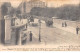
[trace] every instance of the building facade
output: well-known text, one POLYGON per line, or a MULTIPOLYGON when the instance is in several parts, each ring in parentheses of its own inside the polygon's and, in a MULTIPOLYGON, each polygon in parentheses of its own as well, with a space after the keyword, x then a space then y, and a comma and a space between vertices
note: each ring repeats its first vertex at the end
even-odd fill
POLYGON ((39 0, 31 0, 27 2, 25 1, 23 2, 19 5, 18 10, 19 8, 22 13, 27 12, 25 13, 30 13, 31 9, 34 7, 38 7, 45 8, 46 7, 46 3, 39 0))

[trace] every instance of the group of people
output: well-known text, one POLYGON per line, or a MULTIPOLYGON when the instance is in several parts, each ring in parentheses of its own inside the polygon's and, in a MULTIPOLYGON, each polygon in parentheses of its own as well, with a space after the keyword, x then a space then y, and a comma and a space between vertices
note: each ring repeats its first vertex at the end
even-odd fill
POLYGON ((62 22, 62 27, 67 27, 67 23, 66 22, 62 22))
MULTIPOLYGON (((62 27, 67 27, 67 23, 66 22, 62 22, 62 27)), ((79 34, 79 31, 80 29, 77 25, 76 30, 76 34, 79 34)))

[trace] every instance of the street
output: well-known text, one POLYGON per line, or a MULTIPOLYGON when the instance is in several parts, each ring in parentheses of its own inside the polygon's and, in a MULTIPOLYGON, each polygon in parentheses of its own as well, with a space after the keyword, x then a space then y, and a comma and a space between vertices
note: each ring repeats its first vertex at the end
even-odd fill
MULTIPOLYGON (((46 25, 42 23, 41 26, 41 44, 46 44, 44 45, 53 44, 80 44, 79 39, 80 41, 80 36, 75 34, 74 32, 72 33, 58 28, 54 26, 55 27, 50 27, 44 26, 46 25)), ((28 27, 29 31, 32 31, 33 35, 36 39, 36 41, 35 42, 40 40, 38 40, 39 36, 39 28, 37 27, 29 27, 31 26, 28 27)))

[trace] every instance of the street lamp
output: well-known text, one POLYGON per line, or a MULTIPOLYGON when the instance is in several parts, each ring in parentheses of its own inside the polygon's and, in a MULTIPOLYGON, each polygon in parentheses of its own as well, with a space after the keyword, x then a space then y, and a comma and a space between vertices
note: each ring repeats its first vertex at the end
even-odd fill
POLYGON ((41 20, 39 18, 39 42, 41 42, 41 20))

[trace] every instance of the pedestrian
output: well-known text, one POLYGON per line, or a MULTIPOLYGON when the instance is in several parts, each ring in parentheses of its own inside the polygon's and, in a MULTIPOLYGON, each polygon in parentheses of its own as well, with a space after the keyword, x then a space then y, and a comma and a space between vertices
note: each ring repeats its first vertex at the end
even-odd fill
POLYGON ((32 35, 33 35, 31 31, 30 32, 30 41, 32 41, 32 35))
POLYGON ((77 25, 76 29, 76 33, 77 35, 79 31, 79 27, 77 25))
POLYGON ((67 23, 65 21, 65 27, 67 27, 67 23))
POLYGON ((62 21, 62 27, 64 27, 64 23, 62 21))

